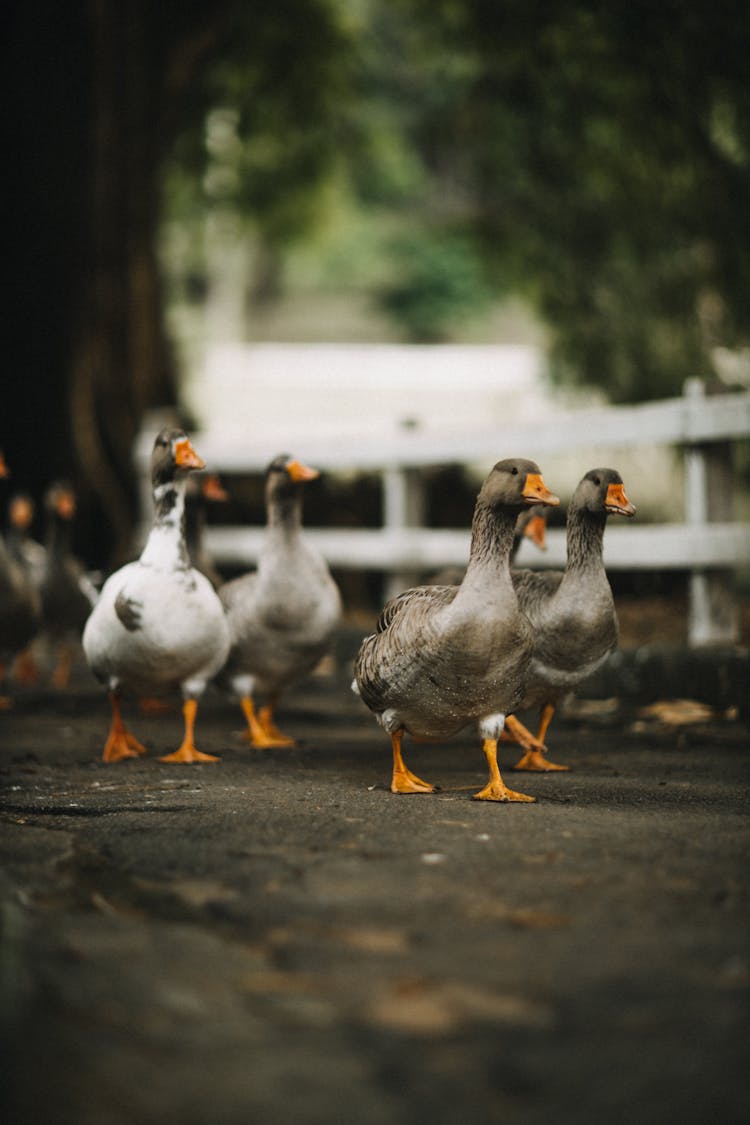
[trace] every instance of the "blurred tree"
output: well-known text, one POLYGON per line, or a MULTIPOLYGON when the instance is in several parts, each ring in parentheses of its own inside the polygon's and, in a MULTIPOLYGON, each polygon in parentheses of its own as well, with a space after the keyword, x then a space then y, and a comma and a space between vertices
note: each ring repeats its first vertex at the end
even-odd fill
POLYGON ((430 22, 433 36, 441 35, 444 51, 463 55, 462 80, 449 104, 430 105, 415 123, 414 141, 435 173, 435 190, 442 191, 441 168, 448 168, 451 188, 460 175, 465 204, 490 263, 498 290, 526 293, 553 329, 553 359, 558 377, 603 387, 614 400, 637 400, 675 393, 686 376, 710 371, 712 346, 748 346, 750 320, 750 84, 747 79, 750 8, 740 0, 668 0, 656 5, 640 0, 611 0, 606 5, 570 0, 530 3, 526 0, 401 0, 412 18, 430 22))
POLYGON ((326 136, 325 112, 336 92, 346 43, 327 0, 287 0, 282 13, 272 0, 212 0, 153 5, 146 0, 57 3, 53 0, 15 0, 4 42, 5 109, 9 128, 6 213, 9 325, 4 362, 11 377, 4 395, 3 446, 17 480, 38 493, 52 474, 73 475, 81 486, 93 540, 86 545, 100 563, 129 553, 137 495, 131 462, 133 442, 145 408, 176 402, 175 368, 165 332, 157 242, 161 213, 161 176, 177 141, 188 147, 179 158, 190 160, 189 146, 203 130, 206 113, 233 82, 251 132, 262 130, 282 154, 283 175, 250 177, 256 207, 265 209, 270 239, 276 227, 297 222, 308 188, 323 167, 332 143, 326 136))
MULTIPOLYGON (((156 252, 164 196, 171 217, 202 219, 208 201, 251 214, 262 245, 254 299, 270 301, 280 289, 285 248, 311 228, 335 172, 338 198, 354 199, 368 217, 390 214, 381 245, 351 259, 350 270, 377 267, 370 285, 417 338, 439 338, 481 305, 486 290, 526 295, 553 329, 557 376, 603 386, 618 401, 673 393, 686 375, 709 370, 712 346, 747 344, 750 327, 750 168, 750 87, 745 74, 750 10, 742 0, 608 0, 287 0, 220 0, 156 5, 145 2, 12 0, 3 45, 6 121, 7 317, 3 443, 18 481, 39 493, 51 474, 73 475, 86 487, 88 513, 104 550, 127 554, 136 499, 129 459, 143 409, 176 401, 175 369, 164 327, 162 282, 156 252)), ((184 280, 193 295, 206 288, 197 256, 184 280)))

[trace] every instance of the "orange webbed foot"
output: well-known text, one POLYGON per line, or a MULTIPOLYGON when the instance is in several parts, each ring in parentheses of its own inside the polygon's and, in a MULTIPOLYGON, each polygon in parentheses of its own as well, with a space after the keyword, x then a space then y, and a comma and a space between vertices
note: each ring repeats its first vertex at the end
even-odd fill
POLYGON ((558 764, 552 762, 546 757, 544 752, 536 749, 528 749, 512 769, 518 771, 524 771, 543 772, 570 771, 570 766, 558 764))
POLYGON ((196 749, 192 743, 183 743, 176 751, 168 755, 162 756, 158 759, 163 762, 188 764, 200 762, 218 762, 221 760, 218 756, 204 753, 196 749))
POLYGON ((391 792, 404 794, 423 793, 433 793, 437 791, 437 787, 430 783, 424 781, 407 768, 402 771, 394 771, 391 783, 391 792))
POLYGON ((510 789, 502 783, 498 784, 494 781, 490 781, 484 788, 472 796, 474 800, 482 800, 500 802, 511 802, 534 803, 537 798, 510 789))
POLYGON ((185 724, 185 731, 183 741, 180 747, 171 754, 160 757, 160 761, 171 763, 179 763, 188 764, 204 762, 217 762, 221 759, 216 756, 203 753, 197 750, 194 744, 194 725, 197 712, 197 700, 188 698, 183 705, 183 712, 185 724))
POLYGON ((146 753, 146 748, 131 734, 123 727, 111 731, 104 748, 102 760, 109 763, 120 761, 129 758, 137 757, 146 753))

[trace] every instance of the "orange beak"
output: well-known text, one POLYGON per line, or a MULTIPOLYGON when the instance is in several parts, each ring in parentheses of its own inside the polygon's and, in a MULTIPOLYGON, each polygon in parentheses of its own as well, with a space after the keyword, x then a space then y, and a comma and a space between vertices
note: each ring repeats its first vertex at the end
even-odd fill
POLYGON ((313 480, 320 476, 319 471, 313 468, 307 466, 297 460, 292 460, 286 463, 286 469, 290 477, 295 483, 313 480))
POLYGON ((183 469, 204 469, 205 463, 194 450, 188 438, 184 438, 176 442, 174 448, 174 457, 176 466, 183 469))
POLYGON ((541 474, 533 473, 528 473, 522 494, 528 505, 539 505, 557 506, 560 502, 559 498, 550 492, 544 482, 541 474))
POLYGON ((56 496, 54 502, 54 507, 57 514, 63 519, 68 520, 72 520, 75 514, 76 508, 76 503, 74 494, 67 490, 62 490, 56 496))
POLYGON ((621 484, 611 484, 608 486, 605 504, 606 511, 611 514, 620 514, 629 517, 635 516, 636 508, 628 499, 624 491, 624 486, 621 484))
POLYGON ((4 455, 0 451, 0 479, 5 479, 10 475, 10 471, 5 460, 4 455))
POLYGON ((524 529, 524 536, 528 538, 541 550, 547 550, 546 537, 546 519, 543 514, 535 512, 529 520, 524 529))
POLYGON ((32 523, 34 511, 32 503, 24 497, 16 497, 11 502, 9 510, 9 517, 11 525, 16 528, 22 530, 26 530, 32 523))
POLYGON ((217 502, 225 502, 229 500, 229 495, 222 485, 219 476, 215 474, 211 474, 205 477, 203 484, 203 495, 206 500, 217 502))

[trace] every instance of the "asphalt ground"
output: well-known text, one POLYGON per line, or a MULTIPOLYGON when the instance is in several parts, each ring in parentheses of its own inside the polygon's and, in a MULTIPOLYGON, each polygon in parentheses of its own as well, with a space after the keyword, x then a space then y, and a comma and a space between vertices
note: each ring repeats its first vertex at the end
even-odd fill
POLYGON ((26 689, 0 718, 0 830, 2 926, 2 1120, 17 1125, 177 1125, 491 1123, 737 1123, 750 1120, 747 1023, 750 968, 747 855, 748 724, 735 710, 709 721, 670 725, 639 714, 638 701, 610 698, 579 705, 554 721, 548 740, 552 759, 572 765, 570 774, 514 774, 515 747, 503 747, 500 767, 508 784, 538 798, 535 804, 496 805, 471 801, 487 777, 479 742, 469 731, 439 747, 404 745, 407 764, 442 787, 438 795, 394 796, 389 792, 390 744, 349 688, 347 668, 306 681, 281 705, 279 723, 300 741, 297 750, 252 751, 242 742, 240 709, 215 693, 207 695, 198 715, 196 745, 222 757, 218 764, 175 766, 157 761, 181 741, 180 710, 144 719, 128 704, 133 731, 149 748, 149 757, 109 766, 99 760, 109 720, 106 699, 79 668, 72 692, 26 689))

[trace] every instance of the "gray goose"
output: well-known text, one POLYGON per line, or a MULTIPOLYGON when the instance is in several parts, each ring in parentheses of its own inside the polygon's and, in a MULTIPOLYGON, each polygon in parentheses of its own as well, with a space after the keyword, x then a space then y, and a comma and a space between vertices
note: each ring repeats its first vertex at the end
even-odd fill
MULTIPOLYGON (((6 545, 4 539, 0 535, 0 689, 4 684, 8 668, 16 656, 25 650, 38 631, 41 621, 41 607, 38 593, 23 565, 16 559, 6 545)), ((0 452, 0 478, 5 479, 9 473, 3 456, 0 452)), ((12 705, 10 699, 0 695, 0 708, 5 709, 12 705)))
POLYGON ((586 473, 576 489, 567 514, 567 560, 564 572, 514 571, 513 580, 521 607, 531 622, 534 632, 534 649, 523 700, 519 709, 540 708, 540 724, 535 738, 519 722, 509 734, 523 745, 525 752, 515 769, 547 771, 569 768, 548 761, 544 740, 558 700, 588 678, 604 661, 617 644, 618 626, 612 594, 603 561, 603 537, 608 515, 616 514, 632 517, 636 510, 625 494, 622 478, 615 469, 599 468, 586 473))
POLYGON ((305 540, 302 525, 303 485, 319 476, 318 471, 283 453, 267 466, 265 491, 267 520, 264 544, 258 558, 257 570, 224 584, 218 591, 227 616, 231 637, 231 652, 218 681, 238 698, 248 725, 247 736, 255 748, 294 746, 294 741, 277 728, 273 713, 284 687, 312 670, 329 649, 341 614, 340 593, 321 554, 305 540), (256 714, 255 693, 265 694, 267 703, 256 714))
POLYGON ((152 483, 155 509, 154 522, 140 558, 120 568, 107 579, 83 633, 83 648, 92 671, 109 689, 112 711, 112 724, 102 758, 109 763, 146 752, 126 728, 120 712, 120 694, 124 688, 149 695, 180 688, 183 696, 184 738, 178 750, 160 759, 169 762, 213 762, 218 758, 195 749, 194 726, 200 695, 222 666, 229 651, 229 634, 221 603, 209 581, 190 565, 184 538, 184 508, 187 473, 206 467, 182 430, 165 428, 156 437, 152 457, 152 483))
MULTIPOLYGON (((8 506, 8 528, 6 538, 7 549, 13 559, 23 570, 34 589, 38 592, 44 573, 46 553, 44 547, 32 537, 30 530, 35 515, 35 504, 29 493, 21 492, 13 495, 8 506)), ((31 644, 21 652, 16 660, 13 672, 16 682, 35 683, 39 680, 39 671, 31 644)))
POLYGON ((394 793, 432 793, 435 787, 413 774, 403 762, 401 747, 404 732, 419 740, 444 740, 470 724, 477 723, 489 769, 488 784, 474 796, 478 800, 531 802, 533 798, 506 788, 497 765, 497 741, 521 699, 533 645, 531 624, 521 611, 512 582, 509 562, 517 516, 526 507, 560 503, 545 486, 538 465, 524 458, 498 461, 481 487, 474 510, 469 564, 459 586, 421 586, 407 591, 385 604, 375 633, 363 641, 356 659, 353 687, 390 736, 393 758, 391 789, 394 793))

